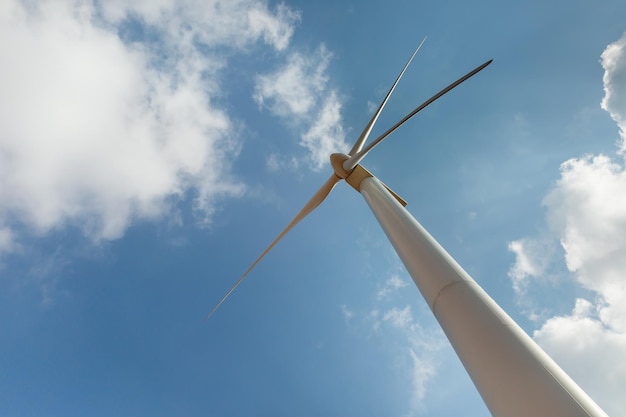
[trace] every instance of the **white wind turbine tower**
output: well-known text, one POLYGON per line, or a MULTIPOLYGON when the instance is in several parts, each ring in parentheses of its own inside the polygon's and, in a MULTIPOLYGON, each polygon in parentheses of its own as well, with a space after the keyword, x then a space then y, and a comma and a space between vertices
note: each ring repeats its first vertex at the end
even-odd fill
POLYGON ((372 149, 405 122, 428 105, 489 65, 491 60, 484 63, 434 95, 369 144, 364 145, 377 119, 402 76, 424 42, 422 41, 402 70, 377 110, 348 154, 334 154, 330 156, 334 172, 287 226, 233 285, 207 316, 211 316, 265 255, 298 223, 320 205, 338 182, 343 179, 362 194, 448 338, 492 415, 498 417, 607 417, 606 413, 551 359, 462 268, 405 208, 406 202, 363 167, 359 163, 372 149))

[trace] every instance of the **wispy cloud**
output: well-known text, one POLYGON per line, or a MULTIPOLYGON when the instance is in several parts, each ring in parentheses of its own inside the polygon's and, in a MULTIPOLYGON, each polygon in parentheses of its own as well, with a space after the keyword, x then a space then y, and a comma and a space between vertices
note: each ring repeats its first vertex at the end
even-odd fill
POLYGON ((393 327, 406 330, 413 324, 413 318, 410 306, 406 306, 403 310, 396 307, 394 307, 386 312, 383 317, 382 320, 390 323, 393 327))
POLYGON ((0 227, 0 253, 7 252, 12 252, 14 249, 16 244, 14 240, 13 233, 9 228, 5 227, 0 227))
MULTIPOLYGON (((419 414, 419 411, 423 409, 423 400, 425 396, 428 382, 436 376, 438 365, 436 361, 435 356, 432 351, 434 349, 427 349, 428 355, 423 352, 417 352, 411 348, 409 352, 412 363, 411 372, 411 378, 414 394, 411 399, 411 414, 414 415, 419 414)), ((437 350, 441 348, 441 344, 435 342, 433 345, 437 350)))
MULTIPOLYGON (((269 9, 266 1, 254 0, 229 0, 228 2, 195 0, 143 0, 131 2, 120 0, 110 0, 105 2, 98 2, 97 6, 103 18, 108 22, 118 25, 130 19, 139 18, 148 25, 150 29, 156 29, 159 33, 161 42, 168 40, 188 42, 187 47, 193 43, 199 43, 209 47, 227 47, 231 51, 244 50, 261 41, 279 51, 286 50, 295 29, 295 25, 300 19, 300 13, 281 3, 273 10, 269 9), (164 28, 168 33, 161 32, 164 28)), ((222 54, 229 50, 222 50, 222 54)))
POLYGON ((309 151, 309 159, 315 169, 321 169, 328 161, 328 155, 333 152, 343 151, 347 149, 341 115, 341 105, 336 91, 328 86, 327 72, 331 57, 330 53, 323 44, 317 51, 307 55, 296 52, 289 55, 283 66, 271 73, 258 76, 253 98, 261 108, 267 108, 273 114, 281 118, 301 136, 300 144, 309 151))
POLYGON ((404 349, 404 362, 409 363, 411 387, 410 410, 409 415, 416 415, 423 407, 423 402, 429 381, 436 376, 438 367, 438 353, 446 344, 442 333, 439 328, 427 329, 420 325, 415 318, 410 306, 405 306, 404 308, 392 307, 382 314, 381 321, 375 325, 380 328, 382 324, 388 325, 401 334, 408 344, 404 349))
POLYGON ((353 318, 354 314, 354 312, 350 310, 347 306, 348 305, 343 304, 342 306, 341 304, 341 311, 345 321, 347 322, 351 320, 353 318))
POLYGON ((436 376, 439 365, 439 355, 442 349, 446 346, 445 337, 438 326, 423 326, 420 322, 420 316, 415 313, 409 304, 402 307, 393 305, 394 297, 398 290, 409 285, 408 280, 404 279, 397 273, 392 273, 377 293, 373 303, 367 311, 356 311, 345 305, 340 306, 342 313, 347 324, 356 328, 360 328, 370 337, 379 338, 390 351, 394 363, 401 371, 401 377, 405 380, 401 385, 409 387, 408 392, 407 415, 418 415, 424 408, 424 400, 428 387, 429 382, 436 376))
POLYGON ((384 298, 386 297, 396 290, 403 288, 409 285, 409 283, 401 278, 398 274, 393 274, 387 279, 382 287, 377 293, 377 298, 384 298))
POLYGON ((526 237, 509 243, 508 249, 515 254, 515 262, 509 270, 508 274, 511 279, 518 304, 524 311, 528 318, 534 321, 539 321, 549 316, 552 312, 536 300, 536 295, 542 291, 548 290, 552 291, 562 277, 558 270, 558 264, 555 260, 555 255, 558 251, 558 240, 549 234, 533 238, 526 237))
POLYGON ((328 79, 326 72, 331 56, 328 50, 323 46, 309 56, 297 52, 290 54, 282 67, 270 74, 261 75, 257 77, 254 98, 258 105, 267 107, 274 114, 281 117, 307 117, 317 105, 321 94, 327 87, 328 79))
POLYGON ((545 269, 541 257, 540 259, 541 253, 534 250, 535 242, 528 239, 522 239, 508 243, 508 249, 516 255, 516 260, 514 265, 509 272, 509 276, 512 278, 515 291, 518 293, 523 291, 523 287, 525 287, 525 281, 530 277, 538 277, 542 275, 545 269))
POLYGON ((263 0, 236 0, 225 2, 177 1, 101 2, 61 0, 23 3, 16 0, 6 0, 0 9, 0 111, 3 120, 0 129, 0 250, 10 251, 19 239, 12 225, 18 224, 40 234, 69 225, 75 225, 94 241, 119 238, 133 221, 160 217, 192 190, 195 211, 201 224, 209 224, 219 199, 242 195, 245 186, 231 174, 229 162, 238 152, 240 145, 235 122, 221 102, 221 85, 229 57, 260 45, 284 52, 300 15, 282 4, 271 10, 263 0))
MULTIPOLYGON (((596 295, 589 299, 577 298, 571 313, 550 318, 535 332, 534 337, 611 415, 623 415, 622 387, 626 385, 626 306, 626 196, 626 172, 623 159, 617 160, 605 155, 590 155, 565 161, 561 166, 561 176, 555 187, 544 200, 549 228, 563 249, 565 265, 579 285, 596 295)), ((623 155, 625 149, 626 105, 626 33, 620 40, 608 46, 602 55, 601 61, 605 70, 604 79, 605 95, 602 106, 618 124, 622 139, 617 153, 623 155)), ((524 247, 513 242, 511 248, 517 255, 517 261, 512 270, 514 275, 521 279, 541 274, 542 255, 538 252, 522 251, 524 247)))

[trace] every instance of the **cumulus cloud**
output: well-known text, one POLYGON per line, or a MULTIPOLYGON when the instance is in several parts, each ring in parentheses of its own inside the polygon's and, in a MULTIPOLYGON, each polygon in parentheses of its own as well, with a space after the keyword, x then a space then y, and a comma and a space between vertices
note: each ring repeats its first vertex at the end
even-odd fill
POLYGON ((619 128, 622 141, 620 147, 621 154, 626 151, 626 33, 621 39, 609 45, 601 55, 601 61, 605 71, 603 79, 605 95, 601 104, 602 108, 608 112, 617 123, 619 128))
POLYGON ((582 299, 577 299, 571 314, 552 318, 546 321, 541 328, 535 332, 534 337, 539 344, 561 364, 568 372, 605 410, 611 416, 624 416, 623 397, 623 389, 626 378, 626 361, 624 361, 624 352, 626 352, 626 335, 622 332, 606 327, 610 323, 601 318, 599 308, 603 304, 582 299))
POLYGON ((332 55, 323 45, 312 54, 291 53, 288 57, 284 65, 272 73, 258 76, 253 98, 261 108, 267 108, 273 114, 282 118, 292 127, 297 126, 301 137, 300 144, 309 150, 311 163, 315 169, 321 169, 328 161, 330 153, 346 151, 345 134, 341 122, 341 105, 336 91, 328 86, 327 69, 332 55))
POLYGON ((557 233, 565 253, 565 263, 579 285, 595 293, 594 299, 578 299, 570 315, 549 318, 535 334, 537 341, 564 366, 580 384, 592 394, 610 415, 624 415, 622 389, 626 382, 626 367, 621 365, 626 359, 626 272, 626 198, 626 172, 622 164, 611 162, 608 157, 600 155, 571 160, 563 164, 561 178, 556 187, 545 199, 548 212, 548 222, 557 233))
MULTIPOLYGON (((589 392, 610 415, 624 415, 622 387, 626 386, 626 317, 626 208, 626 172, 623 159, 613 159, 605 155, 590 155, 565 161, 561 166, 561 176, 555 187, 544 200, 549 228, 563 249, 565 266, 579 285, 595 294, 588 299, 578 298, 570 314, 552 317, 545 321, 534 334, 535 339, 589 392)), ((624 155, 624 138, 626 115, 626 33, 620 40, 608 46, 602 55, 601 62, 605 70, 604 79, 605 96, 601 105, 618 124, 622 138, 618 155, 624 155)), ((535 254, 523 253, 513 243, 511 248, 517 255, 517 261, 512 270, 512 277, 542 273, 533 266, 543 261, 535 254)))
POLYGON ((245 186, 230 174, 229 160, 237 154, 239 147, 236 123, 220 104, 223 73, 229 57, 262 43, 280 52, 286 49, 300 15, 282 4, 271 10, 262 0, 202 1, 139 1, 135 2, 75 0, 27 2, 6 0, 0 8, 0 99, 0 250, 8 251, 17 243, 13 225, 20 225, 41 234, 69 225, 78 227, 93 240, 119 238, 136 219, 154 219, 169 211, 172 205, 187 195, 193 195, 195 212, 202 223, 209 223, 219 198, 241 195, 245 186))

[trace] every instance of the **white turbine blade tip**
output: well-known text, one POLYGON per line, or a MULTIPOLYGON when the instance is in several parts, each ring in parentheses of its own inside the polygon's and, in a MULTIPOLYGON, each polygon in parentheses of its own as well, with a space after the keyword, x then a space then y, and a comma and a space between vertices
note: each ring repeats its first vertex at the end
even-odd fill
POLYGON ((472 77, 492 63, 493 59, 490 59, 441 90, 412 111, 393 126, 365 147, 353 155, 343 163, 343 168, 347 171, 351 170, 376 146, 407 121, 435 101, 462 83, 472 77))
POLYGON ((378 118, 399 82, 414 58, 426 40, 426 36, 418 46, 413 53, 394 82, 376 111, 349 152, 349 156, 358 153, 362 149, 378 118))
POLYGON ((243 274, 226 293, 204 319, 205 321, 209 319, 234 291, 244 279, 269 252, 285 235, 303 219, 322 203, 340 179, 340 178, 333 174, 320 188, 291 221, 243 274))

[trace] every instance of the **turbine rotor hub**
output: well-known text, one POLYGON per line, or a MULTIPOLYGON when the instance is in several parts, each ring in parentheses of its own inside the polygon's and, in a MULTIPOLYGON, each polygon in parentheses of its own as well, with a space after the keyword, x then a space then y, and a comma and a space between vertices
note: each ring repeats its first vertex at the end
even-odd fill
POLYGON ((330 157, 330 162, 335 174, 342 179, 346 179, 353 171, 348 171, 344 169, 343 164, 349 157, 348 155, 341 153, 333 153, 330 157))

